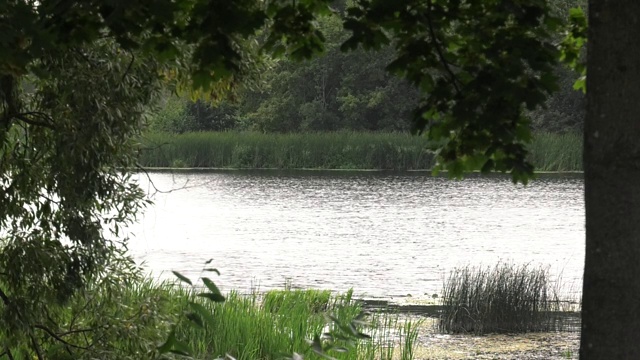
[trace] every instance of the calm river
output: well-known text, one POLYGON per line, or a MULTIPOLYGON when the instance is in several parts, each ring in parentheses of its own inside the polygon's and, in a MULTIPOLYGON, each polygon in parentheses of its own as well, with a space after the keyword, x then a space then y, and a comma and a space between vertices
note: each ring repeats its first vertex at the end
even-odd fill
POLYGON ((342 291, 352 288, 361 296, 386 298, 403 296, 422 297, 439 293, 444 278, 453 267, 471 264, 493 265, 499 261, 550 265, 553 275, 561 275, 565 285, 580 291, 584 251, 584 220, 583 181, 580 176, 547 176, 535 181, 528 186, 514 186, 507 177, 474 177, 459 181, 429 176, 423 173, 229 171, 225 172, 152 173, 149 178, 160 192, 156 192, 146 176, 140 176, 140 183, 153 197, 154 203, 132 229, 134 236, 130 243, 131 251, 155 277, 172 278, 170 270, 178 270, 195 279, 206 260, 211 258, 222 275, 215 280, 223 290, 236 289, 244 293, 255 287, 264 290, 283 287, 287 283, 295 287, 321 288, 342 291))

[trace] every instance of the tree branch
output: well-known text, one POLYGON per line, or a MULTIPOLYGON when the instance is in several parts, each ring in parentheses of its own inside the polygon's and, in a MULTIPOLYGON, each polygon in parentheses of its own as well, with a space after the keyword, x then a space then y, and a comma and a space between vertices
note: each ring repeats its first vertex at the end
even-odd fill
POLYGON ((36 353, 38 360, 44 360, 40 346, 31 332, 33 331, 30 328, 30 332, 29 336, 32 342, 33 347, 36 353))
POLYGON ((27 116, 41 115, 39 116, 48 117, 47 115, 40 113, 32 112, 30 113, 21 113, 13 115, 13 117, 23 122, 31 125, 49 128, 49 129, 54 130, 56 129, 54 125, 52 123, 48 122, 44 122, 31 119, 27 116))
POLYGON ((0 288, 0 300, 1 298, 5 305, 9 305, 10 303, 10 301, 6 294, 0 288))
POLYGON ((95 328, 88 328, 84 329, 80 329, 67 331, 57 335, 61 337, 73 334, 81 333, 92 332, 96 330, 95 328))
POLYGON ((441 45, 436 35, 431 19, 430 14, 433 9, 433 4, 431 0, 428 0, 428 10, 426 13, 426 18, 429 30, 430 35, 433 40, 439 59, 446 71, 449 75, 451 79, 452 84, 455 89, 457 97, 462 97, 462 93, 458 85, 459 80, 457 78, 455 74, 450 67, 444 56, 444 54, 441 48, 441 45))
POLYGON ((7 347, 5 347, 5 351, 2 353, 0 353, 0 357, 7 355, 8 359, 10 360, 14 360, 14 358, 9 348, 7 347))
MULTIPOLYGON (((51 330, 48 328, 42 325, 36 324, 38 325, 34 325, 34 328, 40 329, 46 332, 47 333, 56 340, 62 343, 67 346, 84 350, 88 350, 88 348, 73 344, 70 343, 66 341, 56 334, 51 330)), ((68 334, 71 332, 68 332, 64 334, 68 334)))

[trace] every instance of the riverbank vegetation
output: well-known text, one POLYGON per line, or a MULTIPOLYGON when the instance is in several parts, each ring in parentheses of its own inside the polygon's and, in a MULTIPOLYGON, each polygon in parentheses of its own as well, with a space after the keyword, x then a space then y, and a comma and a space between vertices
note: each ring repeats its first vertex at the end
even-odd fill
MULTIPOLYGON (((369 360, 384 359, 411 359, 416 342, 419 320, 401 320, 398 314, 380 312, 364 316, 360 305, 352 299, 352 292, 337 294, 321 290, 272 290, 262 294, 241 295, 231 291, 223 302, 213 302, 198 296, 196 291, 167 282, 159 283, 144 278, 120 279, 110 276, 108 281, 96 282, 76 294, 68 303, 49 314, 50 319, 37 327, 33 335, 38 343, 40 355, 47 359, 149 359, 180 358, 179 353, 188 353, 198 359, 275 359, 292 358, 296 352, 306 359, 319 359, 309 341, 320 338, 323 344, 331 341, 335 349, 342 348, 346 351, 327 350, 327 354, 337 359, 369 360), (356 324, 358 331, 368 335, 357 341, 338 338, 329 339, 322 334, 332 332, 339 335, 344 324, 356 324), (193 319, 194 314, 187 311, 194 308, 190 303, 198 304, 210 316, 200 320, 203 326, 193 326, 186 321, 185 314, 193 319), (159 351, 173 328, 172 353, 161 355, 159 351), (336 320, 330 321, 328 314, 336 320)), ((33 359, 35 355, 29 344, 12 344, 12 359, 21 360, 33 359)), ((0 339, 10 341, 12 336, 0 330, 0 339)))
MULTIPOLYGON (((185 134, 153 133, 147 134, 143 137, 139 160, 139 164, 144 167, 232 168, 317 169, 364 169, 419 170, 431 169, 435 163, 435 146, 423 137, 402 133, 346 132, 322 133, 290 133, 286 134, 249 132, 194 132, 185 134)), ((582 171, 582 140, 579 135, 572 133, 560 134, 540 133, 535 135, 530 147, 530 158, 538 171, 582 171)))
MULTIPOLYGON (((179 353, 187 353, 197 359, 297 359, 295 353, 306 359, 319 359, 316 345, 328 350, 324 353, 338 359, 368 360, 387 359, 411 360, 424 344, 417 340, 426 331, 421 318, 379 308, 375 311, 365 312, 361 302, 354 300, 352 291, 338 294, 323 290, 289 288, 244 294, 232 291, 215 301, 200 295, 202 289, 196 286, 184 287, 171 282, 155 282, 132 268, 124 272, 115 272, 90 282, 86 288, 79 290, 64 306, 49 307, 46 322, 37 325, 32 336, 38 344, 39 354, 45 359, 76 359, 85 358, 114 359, 161 359, 180 358, 179 353), (169 333, 171 353, 160 354, 169 333)), ((555 315, 564 310, 556 295, 558 284, 551 281, 547 268, 502 263, 490 268, 468 267, 454 270, 445 282, 440 305, 443 309, 428 332, 473 334, 566 331, 558 322, 555 315)), ((11 359, 22 360, 33 359, 35 355, 31 344, 18 342, 4 329, 0 329, 0 338, 11 344, 11 359)))

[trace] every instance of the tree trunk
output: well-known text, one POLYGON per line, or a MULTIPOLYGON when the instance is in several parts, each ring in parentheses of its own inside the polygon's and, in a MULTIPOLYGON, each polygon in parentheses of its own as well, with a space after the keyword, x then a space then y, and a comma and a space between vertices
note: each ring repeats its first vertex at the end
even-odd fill
POLYGON ((583 292, 582 327, 580 359, 640 359, 640 0, 589 0, 589 27, 587 97, 588 102, 584 138, 586 229, 586 250, 583 292))

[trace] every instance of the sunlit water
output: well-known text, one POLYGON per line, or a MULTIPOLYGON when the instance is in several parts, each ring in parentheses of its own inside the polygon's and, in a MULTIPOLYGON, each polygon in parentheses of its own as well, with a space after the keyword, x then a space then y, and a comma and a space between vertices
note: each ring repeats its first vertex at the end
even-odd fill
POLYGON ((140 175, 141 186, 149 192, 170 191, 153 195, 155 204, 149 207, 138 224, 132 227, 134 237, 129 245, 133 254, 155 277, 170 278, 173 269, 196 279, 207 259, 223 274, 215 279, 224 290, 236 289, 243 292, 257 286, 262 290, 281 288, 287 283, 296 286, 344 291, 352 287, 361 296, 386 298, 402 296, 424 297, 440 292, 444 278, 453 267, 471 264, 493 265, 500 261, 550 265, 553 275, 562 275, 563 283, 580 291, 584 251, 584 222, 583 179, 577 176, 545 177, 526 186, 515 186, 505 177, 472 177, 460 182, 421 174, 317 172, 231 172, 151 173, 150 180, 140 175))

